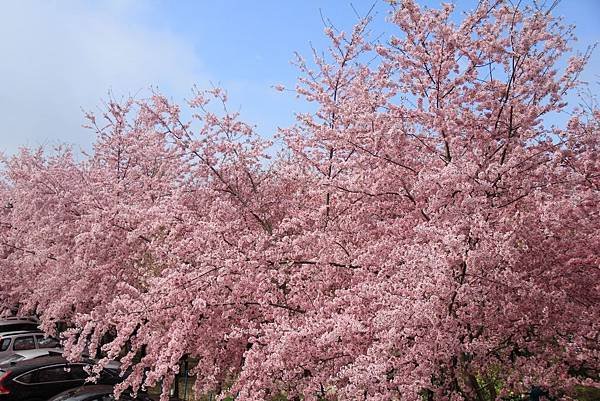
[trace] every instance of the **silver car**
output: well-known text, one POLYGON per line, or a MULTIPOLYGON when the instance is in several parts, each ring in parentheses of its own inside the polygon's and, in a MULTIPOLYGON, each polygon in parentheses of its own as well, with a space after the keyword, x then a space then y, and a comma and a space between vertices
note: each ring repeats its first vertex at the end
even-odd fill
POLYGON ((43 333, 39 332, 23 331, 14 331, 8 332, 0 333, 0 360, 15 353, 21 351, 36 349, 56 348, 60 346, 59 341, 50 337, 45 337, 43 333))

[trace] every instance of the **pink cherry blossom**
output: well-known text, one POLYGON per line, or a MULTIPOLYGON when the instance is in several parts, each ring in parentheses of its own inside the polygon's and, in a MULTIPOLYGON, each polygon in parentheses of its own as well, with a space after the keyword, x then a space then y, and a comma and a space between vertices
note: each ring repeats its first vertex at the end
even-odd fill
POLYGON ((145 100, 109 101, 104 115, 85 115, 97 138, 90 156, 75 156, 67 146, 48 152, 26 149, 4 161, 0 186, 0 301, 4 308, 40 315, 44 330, 54 335, 59 321, 70 327, 63 335, 68 356, 76 359, 87 349, 97 353, 102 365, 115 358, 132 372, 116 391, 145 389, 162 381, 164 401, 184 358, 196 358, 196 391, 235 395, 237 400, 268 400, 281 393, 291 400, 492 400, 539 385, 564 398, 576 384, 600 386, 600 135, 600 111, 596 106, 575 110, 564 127, 551 127, 551 115, 568 110, 567 94, 582 87, 578 77, 589 55, 571 55, 572 32, 549 12, 530 5, 518 7, 508 1, 483 1, 457 23, 451 4, 432 10, 408 0, 392 2, 389 23, 396 33, 385 43, 372 44, 368 32, 369 16, 348 33, 326 29, 332 47, 309 62, 298 55, 297 95, 315 104, 314 112, 297 115, 297 125, 280 130, 276 140, 284 144, 277 149, 227 107, 227 94, 219 88, 195 92, 187 104, 194 118, 184 122, 180 107, 158 93, 145 100))

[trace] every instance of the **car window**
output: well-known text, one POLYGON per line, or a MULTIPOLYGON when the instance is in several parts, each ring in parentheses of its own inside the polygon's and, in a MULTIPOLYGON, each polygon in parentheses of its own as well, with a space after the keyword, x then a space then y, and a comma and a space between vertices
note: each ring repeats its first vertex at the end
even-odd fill
POLYGON ((74 380, 84 380, 88 377, 88 373, 84 370, 84 366, 82 365, 72 365, 70 366, 70 370, 71 378, 74 380))
POLYGON ((38 344, 38 348, 55 348, 59 346, 59 342, 55 339, 50 337, 45 338, 43 335, 36 335, 36 337, 38 344))
POLYGON ((15 381, 22 383, 32 383, 33 381, 33 376, 34 372, 30 372, 22 375, 16 378, 15 381))
POLYGON ((35 344, 33 336, 28 336, 26 337, 19 337, 15 338, 13 346, 13 350, 17 351, 35 349, 35 344))
POLYGON ((8 348, 11 342, 11 339, 9 338, 3 338, 0 343, 0 351, 6 351, 8 348))
POLYGON ((114 379, 119 377, 119 373, 118 372, 111 369, 106 369, 102 370, 100 377, 103 380, 107 380, 114 379))
POLYGON ((64 364, 59 366, 51 367, 50 368, 40 369, 37 373, 37 378, 36 382, 40 383, 51 382, 56 382, 67 381, 71 380, 70 372, 66 371, 64 364))

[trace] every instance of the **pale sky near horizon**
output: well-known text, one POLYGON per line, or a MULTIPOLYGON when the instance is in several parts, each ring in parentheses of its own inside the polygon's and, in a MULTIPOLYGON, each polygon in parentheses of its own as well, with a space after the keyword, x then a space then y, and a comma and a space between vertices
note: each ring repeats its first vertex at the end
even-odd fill
MULTIPOLYGON (((278 84, 294 86, 298 70, 290 64, 295 50, 309 57, 309 42, 319 49, 326 48, 321 12, 332 20, 337 27, 347 31, 357 19, 351 3, 359 13, 365 13, 375 2, 377 14, 373 29, 385 35, 387 8, 383 0, 317 0, 295 1, 270 0, 252 1, 81 0, 17 1, 0 0, 0 143, 0 152, 11 155, 21 146, 38 147, 67 143, 86 150, 94 140, 93 133, 80 127, 84 122, 82 109, 96 111, 111 90, 115 97, 143 93, 151 84, 178 102, 189 96, 192 86, 207 87, 213 82, 229 91, 232 107, 240 109, 243 119, 257 125, 260 134, 271 136, 278 126, 289 126, 293 121, 293 113, 307 107, 291 94, 276 92, 271 86, 278 84)), ((579 42, 575 45, 580 50, 600 40, 600 0, 563 0, 554 14, 564 16, 567 23, 575 24, 579 42)), ((600 81, 600 47, 595 52, 583 76, 583 80, 600 81)), ((474 1, 457 1, 459 7, 470 8, 474 1)), ((420 0, 433 6, 439 2, 420 0)))

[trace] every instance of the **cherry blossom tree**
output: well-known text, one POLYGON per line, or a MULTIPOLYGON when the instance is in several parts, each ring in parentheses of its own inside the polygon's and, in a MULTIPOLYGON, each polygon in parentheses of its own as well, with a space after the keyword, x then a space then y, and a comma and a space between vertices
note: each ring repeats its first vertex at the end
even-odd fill
POLYGON ((160 94, 142 100, 110 101, 103 116, 86 116, 98 139, 92 153, 79 160, 65 147, 50 155, 28 149, 5 161, 2 184, 0 299, 5 307, 40 315, 45 330, 53 333, 59 320, 71 326, 63 335, 69 357, 78 358, 86 348, 102 357, 99 366, 118 358, 131 373, 117 390, 136 390, 162 382, 164 400, 184 357, 198 359, 196 392, 214 391, 241 400, 270 399, 278 395, 305 400, 495 400, 539 386, 564 399, 576 384, 599 386, 600 280, 600 112, 597 107, 574 109, 566 103, 567 95, 582 86, 578 79, 589 54, 571 55, 572 30, 551 14, 552 9, 503 1, 481 2, 458 22, 451 4, 432 10, 407 0, 392 4, 389 26, 397 32, 386 42, 370 41, 368 15, 349 34, 326 28, 332 46, 325 55, 315 51, 313 62, 296 59, 302 75, 294 92, 317 106, 315 112, 298 115, 298 124, 278 133, 283 145, 274 159, 271 144, 227 108, 226 94, 219 89, 195 92, 188 105, 194 116, 185 122, 179 107, 160 94), (568 111, 572 114, 564 126, 551 126, 552 116, 568 111))

